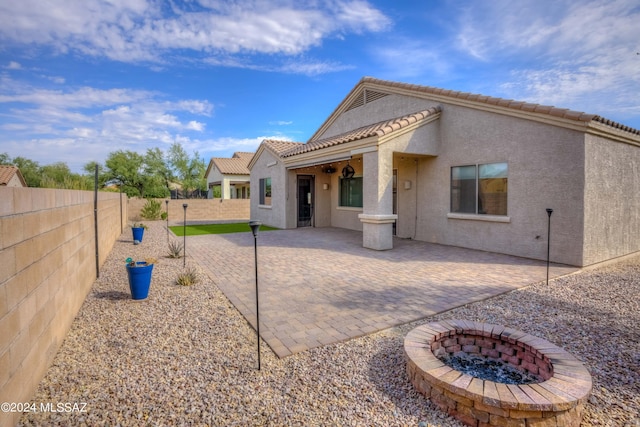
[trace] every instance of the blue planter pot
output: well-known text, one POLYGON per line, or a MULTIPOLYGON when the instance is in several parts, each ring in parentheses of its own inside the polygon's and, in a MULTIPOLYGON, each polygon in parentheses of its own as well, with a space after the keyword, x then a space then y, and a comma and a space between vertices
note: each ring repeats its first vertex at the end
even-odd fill
POLYGON ((137 262, 135 267, 128 265, 126 266, 129 279, 129 283, 132 299, 137 300, 147 299, 151 281, 152 272, 154 264, 147 265, 147 262, 137 262))
POLYGON ((132 227, 132 229, 134 244, 143 242, 142 241, 142 240, 144 232, 144 228, 142 227, 132 227))

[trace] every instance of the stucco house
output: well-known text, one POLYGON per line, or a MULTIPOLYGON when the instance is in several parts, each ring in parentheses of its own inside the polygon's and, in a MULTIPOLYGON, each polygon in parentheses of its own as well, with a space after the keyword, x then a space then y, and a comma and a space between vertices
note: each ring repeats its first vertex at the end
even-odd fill
POLYGON ((10 165, 0 165, 0 186, 15 187, 28 187, 28 186, 18 167, 10 165))
POLYGON ((251 174, 251 218, 279 228, 314 227, 337 227, 362 231, 363 247, 379 250, 393 249, 393 238, 404 238, 546 260, 548 224, 550 220, 551 261, 580 267, 640 251, 640 131, 595 115, 547 106, 365 77, 357 84, 306 143, 267 140, 261 144, 248 166, 251 174), (545 209, 554 209, 550 219, 545 209))
POLYGON ((250 195, 250 172, 248 168, 248 164, 255 153, 243 152, 235 152, 231 158, 211 158, 207 169, 205 175, 208 185, 208 198, 214 198, 214 187, 219 187, 220 191, 220 198, 225 199, 248 199, 250 195))

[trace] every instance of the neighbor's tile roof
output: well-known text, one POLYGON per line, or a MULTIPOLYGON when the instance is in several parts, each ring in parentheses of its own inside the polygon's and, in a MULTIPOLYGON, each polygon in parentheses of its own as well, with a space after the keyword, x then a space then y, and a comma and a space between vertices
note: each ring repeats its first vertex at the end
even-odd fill
POLYGON ((25 181, 20 172, 18 167, 11 165, 0 165, 0 185, 8 185, 9 181, 17 174, 20 181, 26 187, 27 185, 25 181))
POLYGON ((240 152, 235 152, 232 158, 212 158, 211 161, 222 174, 239 175, 249 175, 250 173, 248 166, 254 153, 240 152))
POLYGON ((403 116, 383 121, 369 125, 331 137, 318 140, 314 140, 307 143, 296 146, 281 154, 282 157, 288 157, 337 145, 376 136, 379 137, 389 134, 397 130, 402 129, 412 124, 441 112, 440 107, 432 107, 427 109, 403 116))

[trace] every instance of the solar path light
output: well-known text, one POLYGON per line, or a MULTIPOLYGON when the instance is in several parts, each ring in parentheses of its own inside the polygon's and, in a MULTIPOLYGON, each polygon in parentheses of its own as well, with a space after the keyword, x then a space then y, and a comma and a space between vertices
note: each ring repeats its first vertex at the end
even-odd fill
POLYGON ((547 208, 546 211, 548 215, 548 227, 547 248, 547 264, 546 279, 546 283, 548 286, 549 276, 550 254, 550 219, 553 212, 553 209, 547 208))
POLYGON ((165 200, 166 208, 166 217, 167 235, 167 243, 169 243, 169 219, 168 212, 169 214, 168 208, 169 200, 165 200))
POLYGON ((184 213, 183 230, 183 268, 186 267, 186 213, 188 205, 187 203, 183 204, 184 213))
POLYGON ((256 321, 257 343, 258 365, 258 370, 262 369, 261 368, 260 347, 260 331, 259 308, 258 277, 257 254, 257 237, 259 229, 262 224, 260 221, 250 221, 249 225, 252 231, 254 237, 254 241, 255 279, 256 303, 256 321))

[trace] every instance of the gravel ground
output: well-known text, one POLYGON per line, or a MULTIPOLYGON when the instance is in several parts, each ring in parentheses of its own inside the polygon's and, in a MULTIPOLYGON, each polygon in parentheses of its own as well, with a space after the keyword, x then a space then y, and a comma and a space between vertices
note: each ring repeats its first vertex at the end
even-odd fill
MULTIPOLYGON (((175 425, 254 426, 461 426, 458 422, 445 415, 414 390, 406 376, 402 339, 409 330, 428 321, 457 318, 494 323, 513 327, 556 343, 583 361, 593 376, 594 386, 583 421, 584 426, 640 426, 640 256, 602 268, 590 270, 509 293, 408 324, 345 342, 318 348, 278 360, 263 342, 261 371, 257 370, 255 332, 203 271, 199 270, 200 283, 190 287, 177 286, 174 281, 183 268, 183 259, 167 258, 167 235, 163 222, 150 222, 142 244, 133 246, 129 229, 125 231, 111 253, 32 401, 36 403, 86 403, 86 412, 24 413, 19 425, 107 426, 175 425), (136 302, 130 299, 124 259, 131 256, 138 260, 148 257, 156 258, 149 300, 136 302)), ((187 267, 199 268, 187 256, 187 267)))

